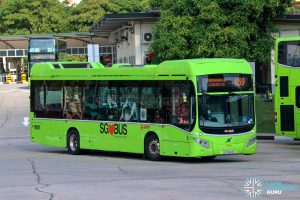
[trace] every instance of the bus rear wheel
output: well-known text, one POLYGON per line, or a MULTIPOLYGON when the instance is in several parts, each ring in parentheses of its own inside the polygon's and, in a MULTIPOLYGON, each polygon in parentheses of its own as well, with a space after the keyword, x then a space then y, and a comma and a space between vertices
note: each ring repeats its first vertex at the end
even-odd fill
POLYGON ((75 130, 70 130, 68 133, 67 142, 68 152, 73 155, 79 155, 80 153, 80 138, 78 132, 75 130))
POLYGON ((145 157, 150 160, 154 161, 158 161, 162 159, 162 157, 160 155, 160 145, 158 137, 155 135, 150 135, 146 137, 145 142, 145 157))

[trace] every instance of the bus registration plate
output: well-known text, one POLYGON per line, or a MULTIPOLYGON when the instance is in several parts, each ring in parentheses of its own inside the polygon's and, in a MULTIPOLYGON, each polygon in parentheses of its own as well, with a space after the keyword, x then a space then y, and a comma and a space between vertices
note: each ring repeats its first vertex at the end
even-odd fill
POLYGON ((233 150, 224 150, 223 149, 222 154, 226 155, 230 155, 235 154, 237 153, 233 150))

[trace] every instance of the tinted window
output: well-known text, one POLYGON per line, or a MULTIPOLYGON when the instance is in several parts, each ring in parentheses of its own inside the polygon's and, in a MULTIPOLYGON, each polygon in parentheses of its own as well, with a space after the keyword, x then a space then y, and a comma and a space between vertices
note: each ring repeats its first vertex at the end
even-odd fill
POLYGON ((55 39, 46 39, 40 38, 42 39, 30 39, 29 44, 29 52, 32 53, 54 53, 55 51, 55 39))
POLYGON ((278 46, 278 63, 284 65, 295 67, 300 67, 300 42, 298 41, 288 41, 286 42, 280 42, 278 46))
POLYGON ((119 117, 118 110, 119 106, 118 101, 118 88, 113 86, 110 86, 109 81, 101 81, 98 88, 98 95, 97 100, 99 107, 99 119, 102 120, 115 121, 119 121, 119 117))
POLYGON ((76 119, 115 121, 122 121, 156 123, 170 123, 176 126, 189 130, 192 128, 195 120, 195 96, 192 82, 188 81, 44 81, 32 81, 32 109, 35 113, 36 117, 76 119))
POLYGON ((281 76, 280 79, 280 97, 288 97, 289 95, 289 91, 288 80, 288 76, 281 76))
POLYGON ((45 117, 45 91, 44 82, 42 81, 32 81, 32 85, 31 88, 32 92, 31 97, 32 95, 33 99, 31 99, 31 109, 34 113, 35 111, 35 117, 45 117))
POLYGON ((120 103, 119 116, 120 116, 119 120, 122 121, 139 121, 139 112, 138 108, 140 104, 139 99, 139 88, 137 87, 120 87, 120 103))
POLYGON ((141 94, 140 111, 139 120, 142 121, 160 123, 165 123, 164 114, 164 113, 162 109, 162 99, 161 88, 155 87, 143 87, 141 90, 141 94))
POLYGON ((79 81, 68 81, 65 83, 64 92, 64 98, 65 96, 64 105, 64 117, 67 119, 82 119, 82 88, 79 81))
POLYGON ((191 124, 194 124, 195 116, 195 112, 191 112, 192 107, 193 109, 194 101, 194 97, 191 86, 190 84, 176 84, 172 85, 171 86, 171 116, 170 120, 171 124, 188 129, 191 129, 189 128, 191 124))
POLYGON ((62 109, 63 103, 62 105, 63 100, 62 95, 62 81, 46 81, 46 102, 45 106, 46 112, 46 117, 49 118, 63 118, 62 109))
POLYGON ((300 86, 296 87, 296 96, 295 94, 296 98, 296 107, 299 108, 300 108, 300 87, 298 87, 300 86))
POLYGON ((281 131, 293 131, 295 130, 294 113, 294 106, 292 105, 280 105, 280 109, 281 127, 281 131))
POLYGON ((98 104, 99 102, 97 94, 97 90, 96 85, 97 87, 97 82, 95 81, 85 81, 83 85, 83 114, 84 114, 83 118, 85 119, 96 120, 99 118, 98 111, 98 104))

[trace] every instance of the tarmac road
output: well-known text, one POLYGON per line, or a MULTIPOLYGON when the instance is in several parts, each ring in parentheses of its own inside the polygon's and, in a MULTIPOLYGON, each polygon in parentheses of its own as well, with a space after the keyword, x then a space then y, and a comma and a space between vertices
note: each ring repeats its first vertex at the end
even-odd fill
POLYGON ((0 85, 0 200, 23 199, 102 199, 142 200, 147 199, 189 199, 210 199, 214 200, 235 199, 256 199, 247 197, 244 190, 251 186, 245 186, 247 177, 257 177, 257 180, 262 182, 262 187, 256 184, 252 191, 262 190, 257 199, 300 199, 300 142, 272 141, 258 141, 258 154, 249 156, 242 155, 217 157, 214 161, 206 162, 199 159, 190 159, 168 158, 160 162, 155 162, 144 160, 141 155, 95 151, 84 155, 74 156, 67 154, 66 149, 60 148, 47 147, 31 143, 29 137, 29 128, 24 126, 22 122, 29 114, 29 91, 26 85, 12 84, 8 85, 0 85), (281 189, 281 194, 266 194, 272 191, 281 189))

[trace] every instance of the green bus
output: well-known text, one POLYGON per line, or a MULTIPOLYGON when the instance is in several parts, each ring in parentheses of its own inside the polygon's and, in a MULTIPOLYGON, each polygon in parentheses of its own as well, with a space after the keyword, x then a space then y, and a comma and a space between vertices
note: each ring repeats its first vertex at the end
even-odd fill
POLYGON ((251 67, 245 60, 233 59, 192 59, 186 60, 166 61, 158 65, 133 66, 129 65, 115 64, 111 68, 106 68, 100 63, 76 63, 72 62, 40 63, 34 65, 31 74, 31 107, 30 111, 31 131, 31 141, 49 146, 66 147, 71 154, 79 154, 81 149, 114 151, 144 154, 149 160, 159 160, 164 156, 193 157, 202 157, 209 160, 219 155, 244 154, 256 154, 256 134, 254 102, 253 77, 251 67))
POLYGON ((35 38, 30 38, 28 41, 28 75, 29 77, 30 73, 33 63, 44 62, 52 62, 63 61, 67 61, 67 55, 66 51, 67 49, 67 45, 66 41, 61 39, 50 37, 39 37, 35 38))
POLYGON ((291 37, 287 38, 279 38, 276 40, 275 53, 275 106, 274 104, 275 112, 275 123, 276 135, 280 136, 284 136, 292 138, 300 138, 300 120, 297 118, 300 118, 300 55, 300 37, 291 37))

